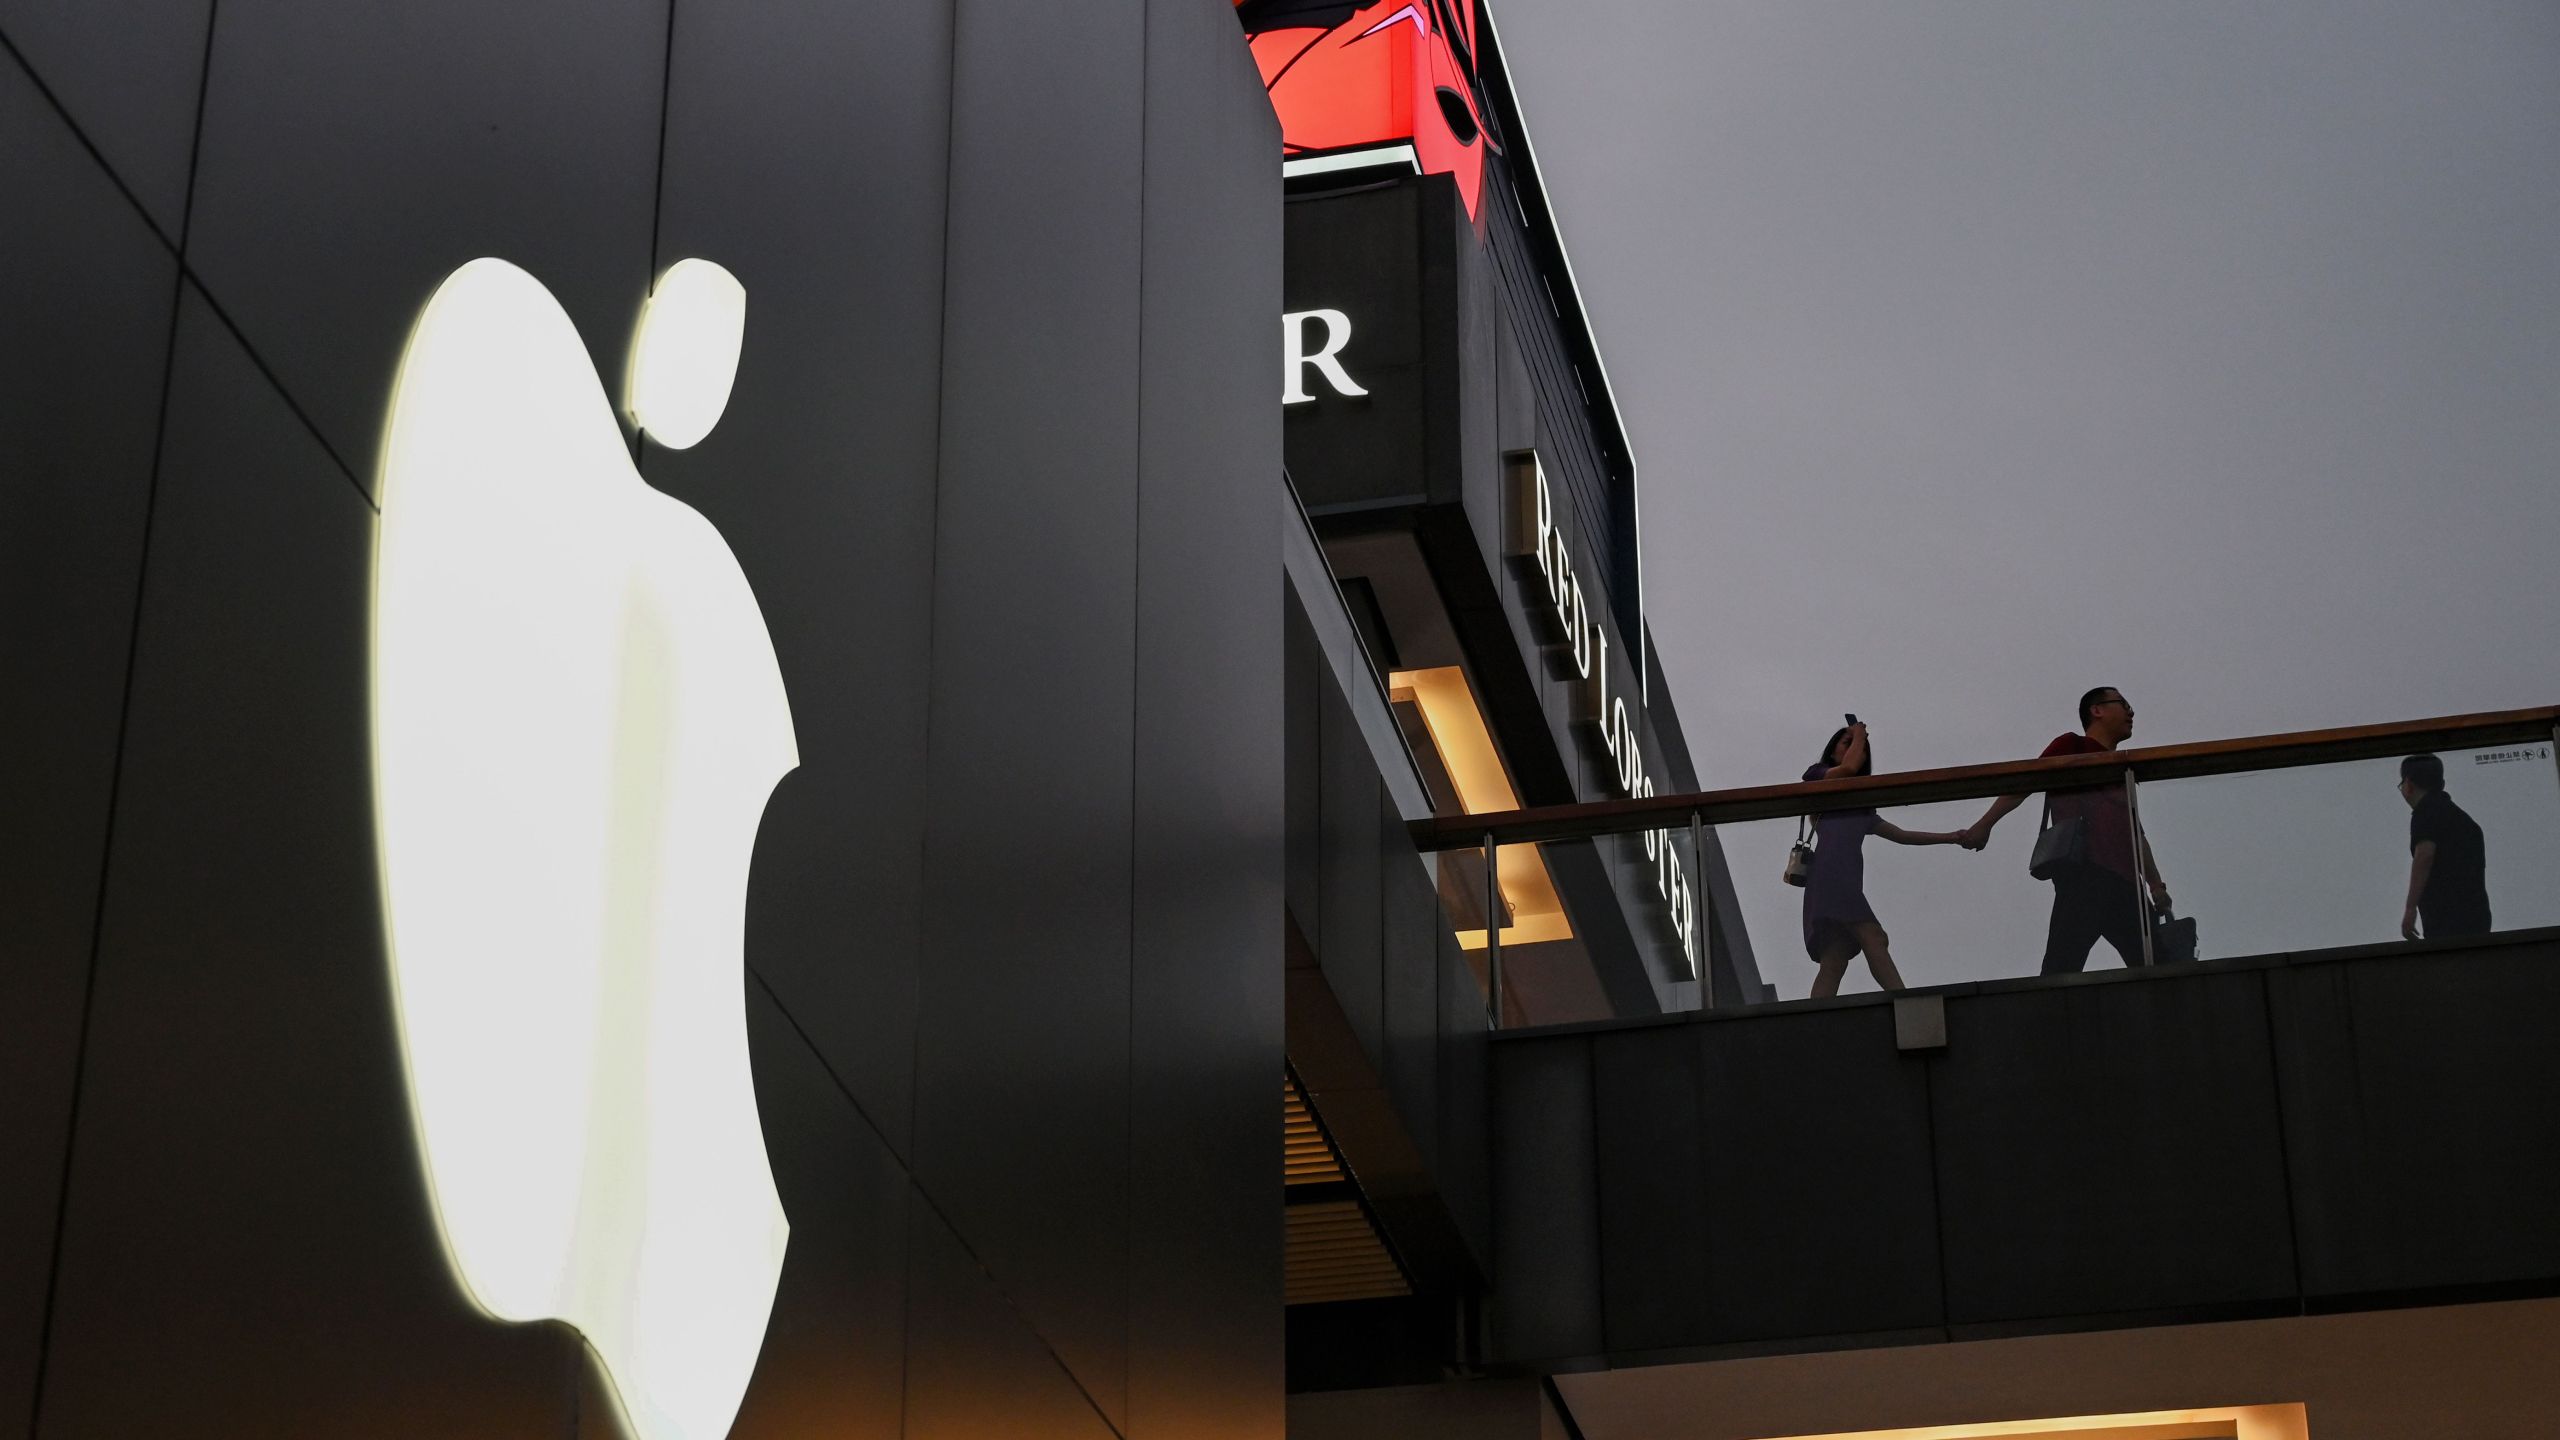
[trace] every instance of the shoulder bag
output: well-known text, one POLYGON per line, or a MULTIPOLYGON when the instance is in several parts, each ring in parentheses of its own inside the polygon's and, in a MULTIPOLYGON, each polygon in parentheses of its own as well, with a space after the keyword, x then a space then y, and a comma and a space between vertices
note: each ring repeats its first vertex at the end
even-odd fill
POLYGON ((2066 873, 2076 871, 2086 865, 2087 827, 2083 816, 2074 813, 2057 821, 2054 817, 2052 798, 2049 791, 2044 798, 2042 822, 2030 860, 2030 874, 2036 880, 2051 881, 2066 873))
POLYGON ((1814 856, 1812 818, 1804 815, 1800 820, 1798 838, 1789 853, 1782 876, 1786 884, 1800 888, 1806 886, 1814 856))

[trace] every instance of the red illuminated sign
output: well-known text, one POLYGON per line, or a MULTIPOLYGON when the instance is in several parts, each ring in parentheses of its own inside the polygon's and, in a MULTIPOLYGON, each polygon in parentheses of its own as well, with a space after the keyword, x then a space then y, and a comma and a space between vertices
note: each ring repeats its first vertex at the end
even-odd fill
POLYGON ((1471 218, 1479 213, 1488 141, 1469 75, 1468 58, 1474 54, 1477 0, 1237 0, 1237 8, 1282 127, 1286 154, 1293 156, 1410 141, 1423 172, 1453 174, 1471 218))

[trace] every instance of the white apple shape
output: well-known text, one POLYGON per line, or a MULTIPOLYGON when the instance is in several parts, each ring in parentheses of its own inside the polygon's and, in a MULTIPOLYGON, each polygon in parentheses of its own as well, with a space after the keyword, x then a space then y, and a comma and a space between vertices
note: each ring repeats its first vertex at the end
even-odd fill
MULTIPOLYGON (((374 583, 372 732, 383 897, 410 1095, 437 1222, 463 1288, 500 1319, 567 1321, 598 1356, 636 1440, 717 1440, 729 1431, 762 1345, 788 1233, 762 1141, 749 1065, 744 1012, 743 919, 752 847, 771 789, 798 761, 785 686, 759 607, 731 550, 704 516, 645 484, 575 326, 540 281, 504 260, 478 259, 452 273, 425 306, 403 356, 381 467, 374 583)), ((743 290, 719 267, 688 261, 663 277, 636 347, 634 407, 702 438, 725 402, 743 320, 743 290)))

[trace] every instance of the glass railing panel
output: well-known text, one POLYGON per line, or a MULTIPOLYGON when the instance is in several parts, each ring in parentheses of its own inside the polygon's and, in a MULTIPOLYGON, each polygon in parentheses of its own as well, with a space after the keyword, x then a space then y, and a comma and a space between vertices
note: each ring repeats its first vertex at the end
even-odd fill
POLYGON ((1440 921, 1449 930, 1477 983, 1481 1002, 1486 982, 1484 943, 1487 927, 1487 897, 1489 876, 1482 846, 1467 846, 1445 849, 1433 856, 1440 921))
MULTIPOLYGON (((2389 758, 2145 783, 2138 794, 2141 817, 2177 914, 2195 920, 2200 959, 2303 951, 2398 940, 2411 876, 2413 808, 2401 792, 2401 759, 2389 758)), ((2560 924, 2560 775, 2549 741, 2435 752, 2444 772, 2443 802, 2431 802, 2418 824, 2433 831, 2439 805, 2451 807, 2438 851, 2444 898, 2463 888, 2469 825, 2477 827, 2492 929, 2506 931, 2560 924)), ((2451 902, 2437 929, 2461 928, 2463 905, 2451 902)))
MULTIPOLYGON (((1718 832, 1762 977, 1782 1000, 1807 998, 1819 974, 1814 947, 1835 948, 1845 919, 1871 915, 1886 937, 1887 954, 1904 988, 2033 975, 2041 969, 2054 890, 2028 873, 2041 807, 2032 796, 1994 829, 1981 851, 1944 843, 1901 845, 1879 828, 1860 839, 1838 822, 1805 826, 1793 818, 1725 825, 1718 832), (1809 828, 1817 858, 1824 844, 1855 843, 1862 883, 1846 894, 1828 881, 1831 867, 1816 858, 1814 884, 1800 888, 1784 880, 1790 852, 1809 828)), ((1900 832, 1917 837, 1963 832, 1987 809, 1987 799, 1883 809, 1877 818, 1900 832)), ((1880 987, 1862 950, 1845 968, 1838 994, 1871 993, 1880 987)), ((2112 952, 2102 946, 2090 964, 2113 964, 2112 952)))
POLYGON ((1700 862, 1692 830, 1684 824, 1657 831, 1670 861, 1646 865, 1647 882, 1660 886, 1667 881, 1670 894, 1657 900, 1659 948, 1663 978, 1659 999, 1666 1011, 1700 1008, 1712 958, 1711 907, 1707 867, 1700 862))
POLYGON ((1486 982, 1498 951, 1507 1026, 1580 1023, 1683 1008, 1694 977, 1687 951, 1703 947, 1696 932, 1697 870, 1686 835, 1649 831, 1568 840, 1506 842, 1499 846, 1499 946, 1489 942, 1487 897, 1490 885, 1482 846, 1466 846, 1439 852, 1437 885, 1443 921, 1472 971, 1486 982))
POLYGON ((1619 1010, 1686 1009, 1694 1005, 1697 967, 1705 955, 1704 934, 1699 922, 1702 887, 1688 827, 1684 824, 1604 837, 1592 843, 1596 857, 1607 867, 1608 903, 1615 922, 1604 937, 1600 924, 1587 925, 1593 943, 1615 945, 1623 957, 1614 967, 1607 952, 1595 951, 1591 972, 1608 989, 1608 1002, 1619 1010))
MULTIPOLYGON (((1817 998, 2163 963, 2289 953, 2398 940, 2410 879, 2411 803, 2401 792, 2401 756, 2299 764, 2315 754, 2365 755, 2396 737, 2536 737, 2497 745, 2438 746, 2446 800, 2479 828, 2492 933, 2560 926, 2560 764, 2542 711, 2268 737, 2066 762, 2006 762, 1973 770, 1880 777, 1867 786, 1774 787, 1695 796, 1696 817, 1752 816, 1773 805, 1841 803, 1863 793, 1888 802, 1875 812, 1813 810, 1812 818, 1730 819, 1708 827, 1718 856, 1701 865, 1687 817, 1675 804, 1484 817, 1503 832, 1498 906, 1491 901, 1481 847, 1442 854, 1440 892, 1452 936, 1479 976, 1501 969, 1503 1025, 1538 1025, 1699 1009, 1711 1000, 1700 980, 1739 929, 1752 951, 1751 980, 1715 987, 1714 1003, 1817 998), (2054 816, 2080 816, 2088 852, 2061 879, 2032 873, 2049 802, 2054 816), (1814 850, 1811 887, 1786 883, 1789 855, 1809 827, 1814 850), (1891 973, 1880 975, 1864 950, 1864 921, 1882 929, 1891 973), (2214 774, 2127 786, 2124 766, 2136 771, 2205 769, 2214 774), (2141 856, 2155 857, 2169 906, 2146 899, 2141 856), (2189 953, 2152 922, 2165 920, 2193 927, 2189 953), (1836 991, 1819 989, 1824 956, 1841 959, 1836 991), (1980 817, 1996 808, 2001 819, 1973 845, 1980 817), (1854 876, 1838 879, 1841 852, 1855 852, 1854 876)), ((2451 938, 2422 916, 2417 938, 2451 938)), ((1460 839, 1444 824, 1433 843, 1460 839)))
MULTIPOLYGON (((1501 975, 1503 952, 1515 960, 1523 957, 1522 890, 1536 891, 1545 867, 1530 863, 1524 846, 1505 844, 1497 850, 1507 869, 1500 879, 1500 946, 1490 943, 1488 917, 1498 912, 1487 900, 1497 882, 1488 868, 1484 846, 1462 846, 1438 852, 1435 862, 1440 921, 1448 930, 1460 964, 1475 984, 1475 1001, 1491 1019, 1492 1008, 1489 999, 1498 976, 1504 996, 1502 1027, 1509 1028, 1532 1022, 1520 1006, 1517 977, 1501 975)), ((1535 909, 1540 903, 1534 893, 1528 903, 1535 909)), ((1531 919, 1531 932, 1544 923, 1531 919)))
POLYGON ((1802 892, 1781 880, 1789 852, 1799 833, 1799 822, 1793 818, 1722 825, 1716 831, 1739 908, 1740 928, 1748 937, 1759 972, 1781 1000, 1805 997, 1811 974, 1796 932, 1802 892))

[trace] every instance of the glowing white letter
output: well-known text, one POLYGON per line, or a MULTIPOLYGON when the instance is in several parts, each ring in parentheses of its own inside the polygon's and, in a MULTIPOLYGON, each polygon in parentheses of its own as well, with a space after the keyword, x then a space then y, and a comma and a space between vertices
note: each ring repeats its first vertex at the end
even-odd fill
POLYGON ((1352 335, 1351 321, 1344 312, 1330 308, 1284 314, 1286 382, 1283 405, 1310 402, 1314 397, 1305 389, 1305 370, 1310 364, 1320 371, 1336 394, 1347 397, 1365 397, 1369 392, 1351 379, 1338 357, 1352 335), (1306 324, 1310 321, 1321 322, 1326 333, 1323 347, 1311 354, 1306 350, 1306 324))

